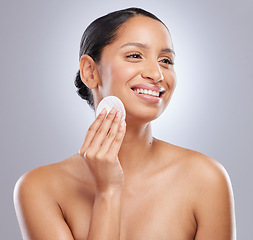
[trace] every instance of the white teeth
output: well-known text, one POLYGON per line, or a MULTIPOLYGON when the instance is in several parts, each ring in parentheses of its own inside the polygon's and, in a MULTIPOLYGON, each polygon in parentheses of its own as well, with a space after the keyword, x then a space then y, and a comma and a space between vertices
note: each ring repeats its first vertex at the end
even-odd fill
POLYGON ((134 91, 139 94, 145 94, 157 97, 159 97, 159 92, 145 89, 135 89, 134 91))
POLYGON ((152 94, 153 95, 158 97, 159 95, 159 93, 155 91, 153 91, 152 94))

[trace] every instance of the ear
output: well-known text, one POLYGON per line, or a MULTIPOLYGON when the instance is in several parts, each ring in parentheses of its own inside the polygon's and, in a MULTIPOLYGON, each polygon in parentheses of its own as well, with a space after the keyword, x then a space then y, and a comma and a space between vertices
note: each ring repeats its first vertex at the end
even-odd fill
POLYGON ((98 85, 98 78, 99 76, 96 64, 92 58, 89 55, 85 54, 81 56, 80 63, 80 76, 83 82, 88 88, 93 89, 98 85))

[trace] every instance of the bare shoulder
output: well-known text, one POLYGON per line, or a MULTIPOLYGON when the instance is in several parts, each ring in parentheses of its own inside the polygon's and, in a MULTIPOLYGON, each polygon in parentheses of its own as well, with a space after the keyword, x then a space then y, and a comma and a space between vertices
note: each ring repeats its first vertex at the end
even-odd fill
POLYGON ((214 183, 217 181, 225 184, 225 183, 229 181, 229 177, 227 172, 220 162, 216 160, 211 157, 197 151, 185 148, 168 143, 157 139, 160 150, 164 156, 171 156, 174 162, 181 167, 181 170, 185 170, 190 171, 192 176, 197 180, 208 181, 206 182, 214 183))
POLYGON ((172 155, 173 157, 174 165, 176 165, 178 179, 184 179, 182 187, 191 193, 186 196, 191 207, 198 226, 195 240, 196 239, 227 239, 231 240, 236 238, 236 233, 234 209, 234 200, 232 187, 228 173, 222 165, 216 160, 206 155, 196 151, 180 147, 163 142, 160 142, 161 149, 167 156, 172 155))
POLYGON ((15 188, 19 190, 25 191, 26 187, 27 188, 31 190, 35 187, 49 187, 47 186, 53 187, 52 184, 54 184, 61 171, 62 166, 64 161, 61 162, 52 164, 39 167, 33 169, 21 176, 17 182, 16 186, 15 188))
MULTIPOLYGON (((162 158, 166 160, 167 156, 171 156, 173 164, 177 168, 178 176, 187 179, 187 188, 191 189, 192 197, 196 199, 192 200, 197 204, 203 199, 203 194, 204 192, 206 197, 209 194, 215 198, 219 196, 223 196, 229 201, 233 201, 233 193, 230 178, 226 170, 220 162, 216 160, 211 157, 197 151, 181 147, 167 143, 162 141, 158 141, 160 146, 161 152, 163 152, 164 157, 162 158)), ((171 166, 171 164, 168 165, 171 166)))
POLYGON ((38 196, 43 194, 52 198, 57 199, 59 195, 66 186, 71 184, 71 182, 78 181, 79 176, 81 176, 80 172, 84 166, 83 165, 77 154, 62 161, 48 165, 42 166, 34 169, 26 173, 22 176, 20 178, 17 182, 14 191, 14 200, 26 199, 26 196, 30 198, 33 194, 38 196))
POLYGON ((76 189, 85 178, 81 178, 84 168, 80 156, 76 154, 71 157, 60 162, 36 168, 28 172, 21 177, 16 184, 14 191, 14 204, 22 234, 24 239, 38 239, 38 237, 42 239, 73 239, 71 231, 67 225, 63 215, 63 210, 60 203, 64 202, 71 194, 76 193, 76 189))

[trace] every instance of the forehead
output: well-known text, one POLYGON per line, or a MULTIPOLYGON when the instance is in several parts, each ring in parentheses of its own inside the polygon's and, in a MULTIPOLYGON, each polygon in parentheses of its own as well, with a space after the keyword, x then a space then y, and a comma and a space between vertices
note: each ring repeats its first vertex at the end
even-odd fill
POLYGON ((126 42, 140 42, 151 47, 154 46, 165 48, 166 47, 173 49, 172 39, 168 30, 162 23, 157 20, 153 19, 149 17, 138 15, 140 16, 135 16, 126 21, 119 29, 116 34, 116 38, 115 43, 122 44, 126 42))

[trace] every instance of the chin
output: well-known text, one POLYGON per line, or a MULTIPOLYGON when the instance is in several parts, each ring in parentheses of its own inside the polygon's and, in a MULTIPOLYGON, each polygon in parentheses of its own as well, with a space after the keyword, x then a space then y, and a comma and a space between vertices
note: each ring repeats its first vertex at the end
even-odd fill
POLYGON ((137 124, 139 123, 144 124, 148 123, 156 119, 162 114, 165 109, 159 111, 159 109, 143 108, 141 109, 137 108, 133 110, 129 110, 128 109, 126 118, 127 124, 129 120, 130 121, 137 124))

